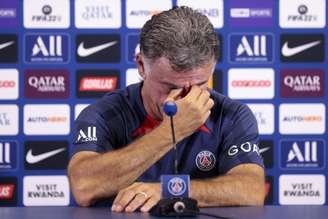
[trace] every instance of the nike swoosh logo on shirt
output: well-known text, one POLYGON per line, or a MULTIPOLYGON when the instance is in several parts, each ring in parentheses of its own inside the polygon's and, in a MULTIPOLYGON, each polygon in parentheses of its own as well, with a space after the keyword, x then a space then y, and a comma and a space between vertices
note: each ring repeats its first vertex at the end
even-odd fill
POLYGON ((78 48, 77 52, 80 57, 86 57, 98 52, 114 45, 118 42, 117 41, 114 41, 107 43, 92 47, 89 48, 85 48, 84 46, 84 42, 81 42, 78 48))
POLYGON ((291 48, 288 46, 288 42, 285 42, 282 48, 282 53, 285 57, 289 57, 297 54, 304 51, 317 45, 321 43, 320 39, 319 41, 316 41, 305 44, 291 48))
POLYGON ((259 153, 261 154, 269 150, 270 148, 271 147, 267 147, 259 149, 259 153))
POLYGON ((32 153, 32 149, 30 149, 27 153, 26 157, 26 161, 30 164, 32 164, 37 163, 46 159, 60 153, 61 152, 67 149, 65 148, 62 148, 58 149, 51 151, 36 155, 33 155, 32 153))
POLYGON ((15 41, 8 41, 10 42, 5 42, 7 43, 0 44, 0 50, 5 48, 15 43, 13 42, 15 41))

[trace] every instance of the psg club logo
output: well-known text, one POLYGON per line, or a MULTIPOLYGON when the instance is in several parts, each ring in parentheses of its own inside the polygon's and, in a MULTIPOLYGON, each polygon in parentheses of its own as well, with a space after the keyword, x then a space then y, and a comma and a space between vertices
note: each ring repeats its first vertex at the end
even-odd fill
POLYGON ((216 163, 216 159, 214 155, 211 151, 202 151, 198 153, 196 157, 196 164, 199 169, 203 171, 210 171, 214 167, 216 163))
POLYGON ((187 187, 186 182, 182 179, 178 177, 173 177, 175 178, 170 179, 168 183, 168 189, 169 193, 175 196, 179 196, 185 193, 187 187))

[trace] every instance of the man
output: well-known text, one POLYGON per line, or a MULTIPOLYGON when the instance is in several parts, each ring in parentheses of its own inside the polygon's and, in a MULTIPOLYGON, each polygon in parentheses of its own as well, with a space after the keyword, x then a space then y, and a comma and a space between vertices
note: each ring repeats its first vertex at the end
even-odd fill
POLYGON ((143 79, 142 83, 131 85, 125 89, 109 93, 100 100, 83 111, 75 122, 74 154, 67 169, 73 193, 78 204, 82 206, 88 206, 96 204, 103 200, 115 199, 112 206, 112 211, 121 212, 132 212, 139 209, 144 212, 148 211, 160 200, 160 174, 172 174, 174 170, 171 134, 169 119, 163 113, 162 107, 165 101, 172 100, 176 102, 178 110, 174 120, 179 158, 179 173, 191 175, 191 197, 198 200, 199 206, 262 205, 264 198, 264 175, 262 159, 258 151, 258 133, 256 121, 249 108, 218 93, 207 88, 207 83, 214 70, 218 54, 218 40, 214 29, 207 17, 187 7, 178 7, 154 16, 142 28, 140 38, 140 53, 136 58, 138 70, 143 79))

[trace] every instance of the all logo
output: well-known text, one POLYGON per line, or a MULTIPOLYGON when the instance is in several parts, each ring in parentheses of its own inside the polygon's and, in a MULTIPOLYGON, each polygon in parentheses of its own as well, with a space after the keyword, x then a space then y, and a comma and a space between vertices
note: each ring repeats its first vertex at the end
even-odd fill
POLYGON ((82 98, 96 98, 101 97, 108 92, 119 88, 120 84, 119 72, 118 70, 114 70, 108 69, 110 70, 103 69, 105 70, 78 70, 76 75, 77 87, 76 86, 77 97, 82 98))
POLYGON ((282 62, 323 62, 325 55, 324 49, 325 45, 325 39, 323 34, 282 34, 280 41, 281 56, 280 58, 282 62))
POLYGON ((121 0, 96 0, 98 1, 90 0, 75 0, 75 26, 78 28, 117 28, 121 27, 121 0))
POLYGON ((203 151, 199 152, 196 156, 195 162, 198 169, 202 171, 209 171, 213 169, 215 167, 216 163, 216 158, 214 154, 210 151, 204 150, 206 151, 203 151))
POLYGON ((179 177, 175 177, 170 180, 169 179, 167 186, 168 184, 168 189, 169 193, 175 196, 179 196, 185 193, 187 188, 186 182, 181 178, 179 177))
POLYGON ((96 128, 95 126, 89 126, 89 127, 81 129, 78 132, 78 136, 76 142, 95 142, 97 141, 97 137, 96 128))
POLYGON ((263 158, 265 168, 269 169, 273 167, 273 159, 274 161, 273 152, 273 141, 271 140, 260 140, 259 145, 259 152, 260 154, 263 158))
POLYGON ((325 144, 323 140, 285 140, 281 141, 280 146, 280 162, 281 168, 286 169, 320 169, 325 167, 325 144))
POLYGON ((118 34, 108 35, 103 34, 101 35, 78 35, 76 39, 76 49, 77 47, 76 58, 77 62, 82 63, 116 63, 120 62, 120 57, 121 59, 120 52, 121 54, 120 47, 121 49, 120 41, 120 37, 118 34))
POLYGON ((17 178, 15 177, 0 177, 0 206, 16 206, 17 204, 17 178))
POLYGON ((16 169, 17 165, 17 154, 18 156, 17 150, 18 150, 17 146, 17 142, 13 141, 0 141, 0 171, 5 171, 12 170, 16 169))
POLYGON ((17 99, 19 95, 18 88, 19 86, 18 73, 17 69, 0 69, 0 100, 12 100, 17 99))
POLYGON ((26 98, 68 98, 69 94, 69 72, 66 70, 55 70, 47 69, 43 70, 37 69, 39 70, 26 70, 24 74, 25 82, 25 91, 24 93, 26 98))
POLYGON ((25 62, 33 64, 34 62, 39 64, 43 63, 48 64, 54 64, 69 63, 69 36, 65 34, 27 34, 25 37, 25 62))
POLYGON ((69 188, 69 184, 67 176, 25 176, 23 180, 23 204, 26 206, 69 206, 70 195, 69 188))
POLYGON ((325 27, 326 13, 326 0, 316 0, 315 4, 310 0, 294 0, 284 1, 280 0, 279 7, 279 23, 282 28, 321 28, 325 27))
POLYGON ((324 104, 281 104, 279 107, 279 132, 282 134, 321 134, 325 133, 326 109, 324 104))
POLYGON ((18 110, 18 106, 13 104, 1 104, 0 107, 0 136, 3 135, 10 135, 10 136, 19 134, 18 133, 18 117, 19 119, 18 110))
POLYGON ((35 28, 39 29, 44 28, 68 28, 70 24, 70 0, 53 1, 45 0, 35 2, 34 0, 26 0, 23 2, 24 28, 35 28))
POLYGON ((265 1, 261 0, 249 0, 246 2, 242 0, 229 0, 230 8, 229 13, 230 25, 234 27, 269 27, 273 26, 273 16, 274 16, 273 12, 274 0, 268 0, 265 1))
POLYGON ((280 175, 279 180, 279 204, 284 205, 322 205, 325 203, 326 189, 325 190, 326 184, 326 180, 324 175, 312 174, 292 174, 290 175, 280 175))
POLYGON ((0 37, 0 63, 16 63, 18 58, 18 45, 17 35, 9 34, 1 34, 0 37))
POLYGON ((222 28, 223 26, 223 16, 223 0, 205 0, 201 1, 187 0, 178 0, 177 3, 178 6, 188 6, 201 13, 207 16, 215 28, 222 28))
POLYGON ((229 59, 230 57, 230 62, 235 63, 269 63, 273 62, 273 35, 266 33, 252 33, 250 34, 247 33, 243 34, 230 34, 230 46, 229 53, 230 51, 229 59))
POLYGON ((281 74, 280 81, 280 88, 281 96, 289 98, 292 97, 298 98, 311 97, 323 97, 325 89, 325 74, 323 70, 319 69, 290 69, 286 70, 282 70, 280 76, 281 74))
POLYGON ((69 156, 68 155, 68 142, 64 141, 26 141, 25 144, 25 160, 24 165, 26 170, 51 169, 65 169, 67 168, 69 156))
POLYGON ((17 18, 18 12, 18 8, 19 0, 3 0, 1 1, 0 10, 0 27, 17 27, 18 25, 18 16, 17 18))

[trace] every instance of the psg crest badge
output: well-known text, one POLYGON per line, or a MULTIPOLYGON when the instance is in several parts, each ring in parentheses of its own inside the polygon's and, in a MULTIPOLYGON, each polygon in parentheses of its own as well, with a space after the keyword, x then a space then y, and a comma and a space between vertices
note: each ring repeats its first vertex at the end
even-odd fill
POLYGON ((183 194, 186 190, 186 182, 182 179, 178 177, 175 177, 168 181, 168 185, 167 183, 169 193, 170 193, 175 196, 179 196, 183 194))
POLYGON ((176 174, 174 175, 162 175, 161 178, 161 194, 162 198, 166 198, 185 197, 189 197, 190 179, 189 175, 176 174))
POLYGON ((215 167, 216 161, 215 155, 210 151, 205 150, 203 151, 202 151, 197 154, 195 162, 196 162, 196 166, 202 171, 209 171, 213 169, 215 167))

